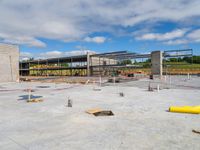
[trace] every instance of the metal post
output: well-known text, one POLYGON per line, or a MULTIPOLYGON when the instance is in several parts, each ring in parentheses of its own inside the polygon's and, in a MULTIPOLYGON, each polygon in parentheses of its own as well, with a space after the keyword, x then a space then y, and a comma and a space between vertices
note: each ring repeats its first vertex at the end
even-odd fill
POLYGON ((31 89, 28 89, 28 101, 32 100, 31 99, 31 89))
POLYGON ((48 58, 47 60, 47 69, 46 67, 47 71, 46 69, 47 76, 49 76, 48 71, 48 66, 49 68, 48 63, 48 58))
POLYGON ((88 51, 87 54, 87 76, 90 76, 90 55, 88 51))
POLYGON ((70 71, 72 77, 72 61, 73 61, 71 56, 71 62, 70 67, 71 65, 70 71))
POLYGON ((60 66, 59 57, 58 59, 58 73, 59 77, 61 73, 60 70, 61 72, 60 66))
POLYGON ((38 58, 38 62, 37 71, 38 69, 37 75, 38 77, 39 71, 39 60, 38 58))
POLYGON ((99 58, 99 75, 101 75, 101 74, 100 71, 101 73, 100 68, 100 56, 99 58))
POLYGON ((30 76, 30 65, 31 65, 29 61, 28 72, 28 76, 30 76))
POLYGON ((99 78, 100 86, 101 88, 101 81, 102 83, 101 74, 99 78))

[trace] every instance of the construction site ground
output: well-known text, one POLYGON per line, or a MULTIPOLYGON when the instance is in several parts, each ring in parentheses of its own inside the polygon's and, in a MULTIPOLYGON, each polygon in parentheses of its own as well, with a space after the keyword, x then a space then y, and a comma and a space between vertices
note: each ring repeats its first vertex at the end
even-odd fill
MULTIPOLYGON (((200 105, 200 77, 194 76, 168 76, 161 80, 157 79, 151 80, 147 78, 125 82, 113 83, 109 83, 102 77, 101 84, 98 82, 99 78, 97 77, 95 82, 87 82, 85 84, 75 83, 70 84, 65 80, 59 83, 38 81, 32 82, 8 83, 0 83, 0 149, 3 150, 81 150, 138 150, 151 149, 156 150, 183 149, 200 150, 200 134, 192 132, 191 130, 200 131, 200 114, 193 114, 177 113, 167 112, 170 106, 200 105), (99 108, 103 110, 111 110, 114 116, 96 116, 86 113, 88 109, 99 108), (43 100, 39 102, 31 102, 27 103, 28 96, 31 92, 31 98, 39 98, 43 100), (72 102, 72 107, 67 107, 69 98, 72 102), (150 86, 154 91, 148 91, 150 86)), ((88 79, 83 80, 88 81, 88 79)))

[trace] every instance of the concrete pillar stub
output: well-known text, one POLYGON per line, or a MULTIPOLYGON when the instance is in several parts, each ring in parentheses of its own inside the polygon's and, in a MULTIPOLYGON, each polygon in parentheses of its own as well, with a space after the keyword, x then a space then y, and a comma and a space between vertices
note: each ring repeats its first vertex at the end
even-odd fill
POLYGON ((163 53, 160 51, 153 51, 151 54, 151 66, 152 64, 151 69, 152 75, 160 75, 158 76, 162 77, 163 69, 163 62, 162 64, 163 60, 163 53))

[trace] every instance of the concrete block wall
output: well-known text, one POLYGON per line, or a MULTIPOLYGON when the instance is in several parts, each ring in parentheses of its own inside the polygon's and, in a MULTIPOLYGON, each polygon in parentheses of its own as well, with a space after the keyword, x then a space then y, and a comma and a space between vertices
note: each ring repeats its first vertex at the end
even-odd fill
POLYGON ((3 44, 0 43, 0 82, 15 82, 19 81, 19 50, 18 46, 15 45, 3 44))

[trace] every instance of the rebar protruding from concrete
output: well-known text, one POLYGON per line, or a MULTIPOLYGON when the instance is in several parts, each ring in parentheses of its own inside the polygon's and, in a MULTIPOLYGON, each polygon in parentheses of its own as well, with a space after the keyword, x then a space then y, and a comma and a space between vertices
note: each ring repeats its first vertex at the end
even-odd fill
POLYGON ((102 80, 100 75, 99 80, 99 85, 101 88, 101 84, 102 80))
POLYGON ((95 79, 93 82, 93 91, 95 88, 95 79))
POLYGON ((68 99, 68 103, 67 107, 72 107, 72 101, 69 97, 68 99))
POLYGON ((28 89, 28 101, 32 100, 31 99, 31 89, 28 89))
POLYGON ((149 81, 148 90, 149 92, 151 88, 150 86, 150 83, 149 81))
POLYGON ((120 97, 124 97, 124 93, 122 92, 119 93, 120 97))
POLYGON ((190 80, 190 76, 191 77, 189 73, 187 75, 188 80, 190 80))
POLYGON ((167 76, 165 74, 164 79, 165 83, 167 80, 167 76))
POLYGON ((158 83, 157 88, 157 92, 161 91, 160 90, 160 85, 158 83))
POLYGON ((115 75, 113 78, 114 87, 115 85, 115 81, 116 83, 115 75))
POLYGON ((152 89, 151 84, 149 81, 148 90, 149 91, 153 91, 153 87, 152 89))
POLYGON ((171 86, 171 80, 172 82, 171 78, 171 74, 169 77, 169 83, 171 86))
POLYGON ((90 80, 89 79, 85 82, 86 86, 88 84, 90 80))

